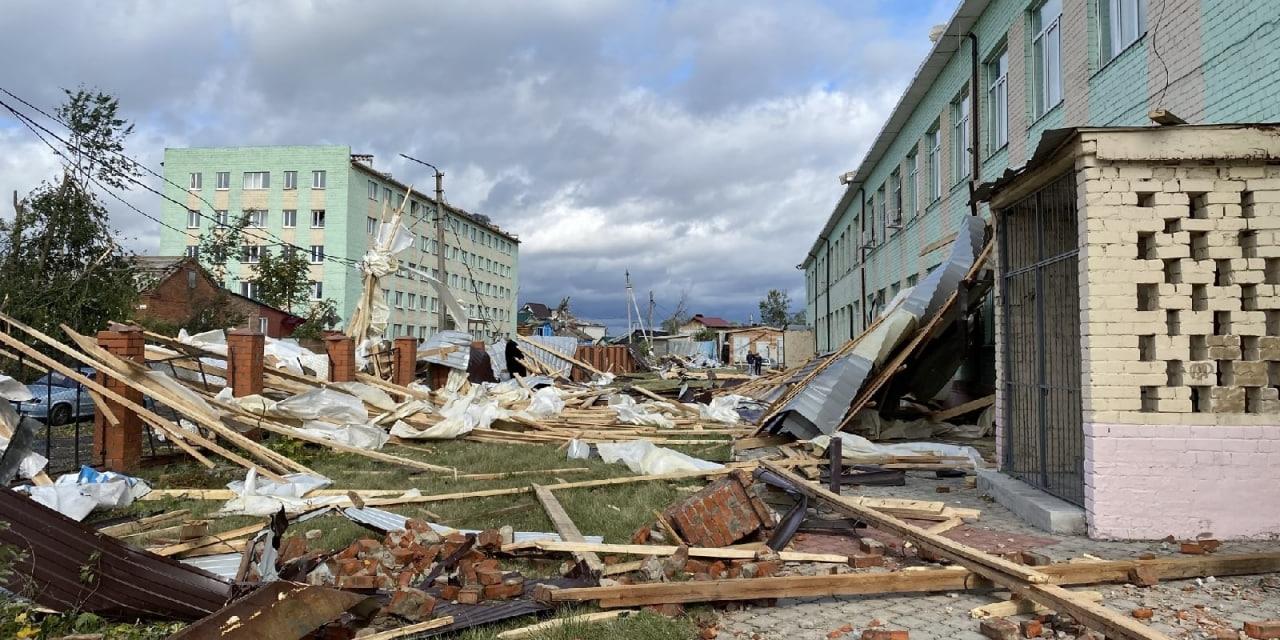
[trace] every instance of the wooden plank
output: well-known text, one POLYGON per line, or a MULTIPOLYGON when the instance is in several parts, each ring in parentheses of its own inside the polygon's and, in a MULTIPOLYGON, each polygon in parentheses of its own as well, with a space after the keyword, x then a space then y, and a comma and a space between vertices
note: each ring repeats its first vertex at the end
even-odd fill
POLYGON ((527 626, 498 633, 496 637, 500 640, 512 640, 541 635, 545 632, 558 629, 563 626, 590 623, 607 622, 634 613, 628 610, 617 610, 613 611, 588 613, 557 618, 527 626))
POLYGON ((919 250, 919 255, 924 256, 933 251, 951 244, 956 238, 959 233, 954 232, 926 245, 919 250))
POLYGON ((763 465, 792 484, 795 488, 842 513, 862 519, 875 528, 894 533, 922 547, 951 560, 1013 592, 1060 612, 1066 612, 1087 626, 1112 638, 1127 640, 1167 640, 1167 636, 1136 621, 1093 603, 1083 601, 1059 586, 1048 584, 1050 577, 1042 572, 986 553, 921 529, 893 517, 855 503, 847 498, 810 484, 789 471, 765 461, 763 465))
POLYGON ((252 535, 266 527, 265 522, 206 536, 190 541, 167 546, 154 551, 157 555, 166 556, 171 556, 221 543, 226 543, 230 541, 252 535))
POLYGON ((360 640, 393 640, 425 631, 448 626, 454 623, 454 619, 451 615, 443 617, 369 635, 362 636, 360 640))
POLYGON ((775 435, 771 436, 749 437, 740 439, 734 442, 734 451, 743 451, 760 448, 773 447, 789 444, 795 440, 793 437, 784 435, 775 435))
MULTIPOLYGON (((961 567, 942 569, 909 570, 884 573, 860 573, 833 575, 795 576, 668 583, 658 583, 550 590, 539 591, 539 597, 550 602, 597 602, 602 608, 609 608, 655 604, 748 600, 787 597, 791 598, 952 591, 993 588, 991 582, 961 567)), ((1038 567, 1056 582, 1065 585, 1081 586, 1095 584, 1127 582, 1130 571, 1140 567, 1150 568, 1161 580, 1183 579, 1208 575, 1219 576, 1248 575, 1280 571, 1280 553, 1219 556, 1175 556, 1146 560, 1129 560, 1081 564, 1061 563, 1038 567)))
POLYGON ((950 408, 932 413, 928 417, 929 420, 935 422, 943 422, 947 420, 994 404, 996 395, 992 394, 950 408))
POLYGON ((577 359, 573 356, 564 354, 539 343, 530 340, 517 334, 515 339, 564 360, 598 375, 603 375, 603 372, 587 363, 577 359))
MULTIPOLYGON (((975 618, 1000 617, 1038 613, 1049 610, 1048 608, 1035 602, 1021 599, 1012 599, 976 607, 970 610, 970 617, 975 618)), ((1077 597, 1090 602, 1101 602, 1102 594, 1097 591, 1077 591, 1073 592, 1077 597)))
POLYGON ((189 514, 189 510, 183 509, 142 518, 101 528, 97 532, 118 537, 153 529, 161 525, 182 520, 189 514))
MULTIPOLYGON (((584 543, 585 539, 572 520, 552 492, 543 486, 535 484, 531 486, 536 497, 542 505, 546 513, 553 523, 562 540, 575 543, 584 543)), ((580 562, 584 564, 592 576, 599 576, 603 570, 604 564, 597 554, 591 551, 573 551, 575 558, 580 562)))
MULTIPOLYGON (((652 556, 670 556, 676 554, 679 547, 668 545, 640 545, 559 541, 544 539, 505 545, 502 551, 518 551, 524 549, 535 548, 543 551, 576 553, 587 551, 608 554, 652 556)), ((759 552, 754 549, 726 547, 719 548, 701 547, 687 547, 689 557, 735 560, 754 560, 759 552)), ((844 555, 785 551, 778 552, 779 559, 785 562, 821 562, 847 564, 850 557, 844 555)))

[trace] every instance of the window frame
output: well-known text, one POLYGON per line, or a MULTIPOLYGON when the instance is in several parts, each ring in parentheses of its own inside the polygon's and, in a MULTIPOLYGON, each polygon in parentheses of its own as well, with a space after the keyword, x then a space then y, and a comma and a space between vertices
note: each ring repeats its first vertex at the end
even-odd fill
POLYGON ((266 227, 268 216, 267 210, 263 209, 246 209, 244 212, 248 219, 247 228, 261 229, 266 227))
POLYGON ((953 184, 958 184, 972 175, 971 136, 971 121, 972 113, 971 102, 972 92, 965 88, 961 93, 951 104, 953 133, 952 140, 952 172, 953 184))
POLYGON ((230 180, 230 172, 228 171, 215 172, 215 190, 229 190, 230 180))
POLYGON ((1117 57, 1135 43, 1142 39, 1146 32, 1146 0, 1099 0, 1098 6, 1100 23, 1099 31, 1105 33, 1104 46, 1100 62, 1104 64, 1117 57), (1132 33, 1125 34, 1126 27, 1132 28, 1132 33))
POLYGON ((918 212, 919 199, 918 196, 918 181, 919 157, 918 150, 914 149, 907 155, 906 159, 908 166, 907 178, 908 180, 905 189, 907 209, 910 215, 911 219, 915 218, 918 212))
POLYGON ((1061 23, 1062 15, 1061 0, 1045 0, 1035 6, 1031 11, 1032 39, 1032 62, 1036 77, 1033 93, 1033 112, 1036 120, 1046 114, 1063 101, 1061 23), (1059 13, 1045 25, 1042 14, 1044 9, 1051 5, 1056 5, 1059 13))
POLYGON ((311 188, 314 190, 322 190, 327 188, 327 170, 312 170, 312 184, 311 188))
POLYGON ((321 245, 310 245, 309 264, 323 264, 325 259, 325 247, 322 243, 321 245))
POLYGON ((202 190, 202 172, 190 172, 189 179, 189 191, 198 191, 202 190))
POLYGON ((889 178, 890 202, 893 218, 892 222, 888 225, 890 228, 897 227, 894 232, 900 230, 903 224, 903 193, 901 169, 896 167, 891 173, 889 178))
POLYGON ((270 171, 244 171, 242 181, 242 190, 250 191, 267 190, 270 188, 270 171), (250 176, 261 178, 260 180, 252 180, 257 186, 250 186, 250 176))
POLYGON ((186 229, 199 229, 201 216, 198 209, 187 209, 187 216, 186 229))
POLYGON ((315 229, 321 229, 325 228, 326 209, 311 209, 311 221, 310 228, 315 229))
POLYGON ((297 190, 297 173, 296 169, 291 171, 284 171, 284 177, 283 190, 297 190))
POLYGON ((1003 44, 987 62, 988 86, 987 90, 988 102, 988 155, 994 154, 1007 146, 1009 137, 1008 69, 1008 46, 1003 44))
POLYGON ((296 218, 297 218, 297 209, 284 209, 282 212, 282 228, 296 228, 297 224, 296 218))
POLYGON ((377 182, 373 180, 369 180, 368 183, 369 199, 376 202, 378 199, 378 186, 377 182))
POLYGON ((240 262, 244 264, 256 264, 260 262, 261 256, 261 245, 248 244, 242 245, 241 258, 240 262))
POLYGON ((319 301, 323 299, 323 280, 310 281, 311 289, 311 300, 319 301))
POLYGON ((935 122, 934 127, 926 133, 926 138, 929 142, 929 149, 928 153, 929 165, 930 197, 929 204, 931 205, 942 198, 942 189, 943 185, 941 161, 941 134, 940 123, 935 122))

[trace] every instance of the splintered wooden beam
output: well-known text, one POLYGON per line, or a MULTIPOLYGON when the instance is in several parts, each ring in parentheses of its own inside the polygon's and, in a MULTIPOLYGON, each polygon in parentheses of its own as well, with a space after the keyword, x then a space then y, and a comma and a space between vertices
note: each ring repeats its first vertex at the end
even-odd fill
POLYGON ((1111 638, 1127 640, 1169 640, 1167 636, 1133 619, 1081 598, 1057 585, 1049 584, 1052 577, 1041 571, 1015 563, 932 533, 891 516, 861 505, 849 499, 812 484, 783 468, 766 461, 762 465, 789 482, 794 488, 838 512, 861 519, 872 527, 895 534, 956 563, 1012 592, 1057 611, 1067 613, 1085 625, 1111 638))
MULTIPOLYGON (((532 487, 535 495, 552 521, 562 540, 573 543, 584 543, 585 539, 563 507, 551 491, 543 486, 534 483, 532 487)), ((584 564, 592 576, 600 576, 604 568, 604 563, 595 552, 585 551, 573 551, 575 559, 584 564)))
MULTIPOLYGON (((858 595, 875 595, 993 589, 995 584, 959 566, 941 569, 906 570, 883 573, 861 573, 809 576, 796 576, 626 585, 548 590, 540 590, 537 594, 541 600, 554 603, 595 602, 603 608, 780 598, 823 597, 858 595)), ((1176 556, 1145 560, 1108 561, 1092 563, 1062 563, 1037 567, 1059 585, 1076 586, 1127 582, 1131 571, 1141 568, 1152 572, 1164 581, 1205 576, 1250 575, 1280 571, 1280 553, 1259 554, 1215 555, 1185 557, 1176 556)))
POLYGON ((161 525, 185 519, 190 513, 187 509, 173 511, 101 528, 98 532, 116 537, 120 537, 153 529, 161 525))

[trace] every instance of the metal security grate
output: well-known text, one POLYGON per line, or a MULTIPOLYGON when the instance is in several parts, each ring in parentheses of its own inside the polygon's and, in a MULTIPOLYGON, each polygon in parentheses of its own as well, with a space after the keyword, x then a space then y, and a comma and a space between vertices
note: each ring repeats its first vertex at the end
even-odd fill
POLYGON ((1003 317, 1004 469, 1013 476, 1072 503, 1083 504, 1083 447, 1078 269, 1078 233, 1074 174, 1070 171, 1047 186, 999 212, 1001 307, 1003 317))

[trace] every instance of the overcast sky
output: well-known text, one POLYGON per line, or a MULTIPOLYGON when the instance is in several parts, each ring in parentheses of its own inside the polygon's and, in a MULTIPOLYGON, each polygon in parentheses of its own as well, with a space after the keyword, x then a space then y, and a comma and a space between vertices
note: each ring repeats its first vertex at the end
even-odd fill
MULTIPOLYGON (((520 237, 520 300, 553 304, 570 295, 577 315, 625 325, 623 273, 629 268, 639 297, 656 294, 658 318, 669 314, 686 291, 691 311, 746 321, 768 288, 789 290, 797 310, 803 306, 803 276, 796 268, 839 197, 838 174, 855 167, 928 49, 928 28, 949 18, 957 0, 850 0, 829 2, 749 0, 674 2, 437 0, 430 2, 6 2, 0 54, 7 61, 0 85, 44 108, 58 104, 62 88, 84 84, 116 95, 136 129, 127 151, 158 171, 164 147, 340 143, 376 156, 375 165, 412 184, 429 185, 429 176, 395 157, 402 151, 443 168, 448 201, 486 215, 520 237)), ((0 215, 11 217, 10 192, 23 194, 56 171, 55 158, 7 113, 0 115, 0 215)), ((116 226, 129 248, 148 254, 157 246, 157 225, 108 199, 116 226)), ((148 213, 159 214, 159 197, 133 192, 126 198, 148 213)))

